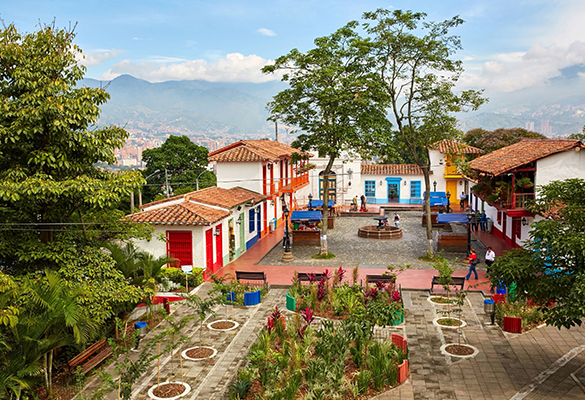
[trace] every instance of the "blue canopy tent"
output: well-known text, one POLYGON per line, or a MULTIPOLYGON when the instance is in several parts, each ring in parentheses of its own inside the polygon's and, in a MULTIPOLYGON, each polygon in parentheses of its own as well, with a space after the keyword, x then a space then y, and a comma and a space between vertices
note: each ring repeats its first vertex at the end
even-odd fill
POLYGON ((431 207, 438 206, 446 206, 450 203, 446 195, 446 192, 431 192, 429 193, 430 199, 429 197, 430 205, 431 207))
POLYGON ((290 218, 291 222, 320 222, 322 219, 322 215, 321 211, 293 211, 290 218))
POLYGON ((437 217, 437 223, 440 223, 445 224, 453 222, 460 223, 468 223, 467 215, 465 214, 453 214, 455 213, 448 214, 442 213, 444 214, 438 214, 437 217))
MULTIPOLYGON (((321 208, 323 205, 324 201, 322 200, 312 200, 311 203, 311 207, 314 208, 321 208)), ((333 200, 329 200, 328 203, 328 208, 331 208, 335 206, 335 202, 334 204, 333 200)))

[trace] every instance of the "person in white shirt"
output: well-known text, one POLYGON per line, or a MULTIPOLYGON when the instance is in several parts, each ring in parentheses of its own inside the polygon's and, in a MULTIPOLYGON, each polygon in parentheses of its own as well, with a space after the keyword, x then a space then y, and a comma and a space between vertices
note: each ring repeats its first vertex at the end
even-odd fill
POLYGON ((395 227, 399 227, 399 223, 400 219, 399 215, 396 213, 395 212, 394 221, 395 227))
POLYGON ((489 272, 491 266, 495 260, 495 253, 492 248, 491 246, 488 246, 485 256, 485 260, 488 272, 489 272))

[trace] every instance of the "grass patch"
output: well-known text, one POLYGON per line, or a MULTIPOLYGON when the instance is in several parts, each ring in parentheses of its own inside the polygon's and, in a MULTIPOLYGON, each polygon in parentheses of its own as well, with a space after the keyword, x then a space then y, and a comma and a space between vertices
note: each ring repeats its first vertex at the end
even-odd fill
POLYGON ((332 253, 327 253, 323 255, 318 254, 314 255, 311 255, 311 258, 316 259, 331 259, 335 257, 336 256, 332 253))
POLYGON ((447 261, 442 255, 443 250, 442 250, 437 253, 433 255, 432 255, 427 251, 425 251, 426 255, 424 256, 418 257, 418 260, 428 262, 440 262, 442 263, 447 261))

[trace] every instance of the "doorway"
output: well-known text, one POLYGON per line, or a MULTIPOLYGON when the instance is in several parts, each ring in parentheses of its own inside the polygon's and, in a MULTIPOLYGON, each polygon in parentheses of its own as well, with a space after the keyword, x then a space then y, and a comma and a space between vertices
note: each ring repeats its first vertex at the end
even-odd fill
POLYGON ((388 203, 398 203, 399 201, 399 184, 397 183, 392 183, 388 182, 387 187, 388 203))

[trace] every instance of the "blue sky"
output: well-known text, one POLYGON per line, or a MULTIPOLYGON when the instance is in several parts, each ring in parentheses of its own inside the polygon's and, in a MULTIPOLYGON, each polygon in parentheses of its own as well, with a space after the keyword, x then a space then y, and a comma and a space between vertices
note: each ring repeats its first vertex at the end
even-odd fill
POLYGON ((494 0, 488 1, 430 0, 426 1, 280 0, 151 1, 71 0, 31 0, 5 1, 0 10, 0 16, 5 24, 14 23, 20 31, 32 31, 39 22, 50 23, 55 18, 58 28, 77 23, 77 43, 83 50, 88 78, 111 79, 123 73, 151 81, 196 79, 226 81, 262 82, 275 77, 262 75, 259 70, 263 65, 294 48, 304 51, 311 48, 314 38, 330 34, 350 20, 359 19, 363 12, 383 8, 409 9, 426 12, 431 20, 443 20, 458 14, 467 22, 453 32, 461 36, 464 49, 458 55, 464 62, 466 72, 461 81, 461 87, 485 88, 491 93, 503 92, 546 83, 548 79, 557 76, 562 68, 585 63, 585 9, 585 2, 581 0, 494 0))

